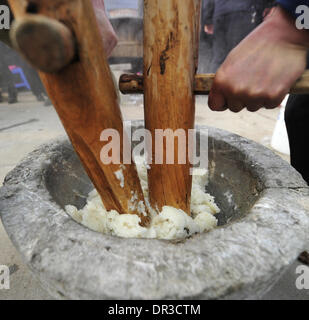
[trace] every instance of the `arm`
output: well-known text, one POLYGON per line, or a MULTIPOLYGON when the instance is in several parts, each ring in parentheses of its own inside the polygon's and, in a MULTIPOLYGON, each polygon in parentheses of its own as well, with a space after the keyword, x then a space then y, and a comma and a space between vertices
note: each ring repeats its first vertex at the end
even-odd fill
MULTIPOLYGON (((305 30, 298 30, 295 25, 295 18, 282 8, 278 7, 267 19, 235 48, 229 55, 217 73, 209 98, 209 105, 212 110, 221 111, 228 109, 237 112, 246 107, 249 111, 257 111, 260 107, 273 108, 279 105, 289 91, 290 88, 305 70, 307 51, 309 48, 309 31, 305 30)), ((281 0, 280 3, 295 3, 299 0, 281 0)))
POLYGON ((96 15, 97 19, 101 32, 106 52, 109 57, 111 53, 114 48, 117 44, 118 40, 115 32, 106 14, 104 3, 104 0, 92 0, 92 2, 96 15))

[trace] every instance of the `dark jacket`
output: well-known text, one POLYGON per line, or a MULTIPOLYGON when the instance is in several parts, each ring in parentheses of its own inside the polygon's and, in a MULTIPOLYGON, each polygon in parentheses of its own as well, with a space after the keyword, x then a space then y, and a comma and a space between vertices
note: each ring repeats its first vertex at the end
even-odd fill
POLYGON ((250 12, 254 10, 259 11, 263 11, 265 8, 273 6, 274 0, 204 0, 203 7, 203 21, 207 24, 213 24, 213 19, 219 16, 233 12, 246 11, 250 12))
POLYGON ((279 4, 287 10, 292 14, 296 16, 296 8, 301 5, 304 5, 309 6, 309 0, 277 0, 278 5, 279 4))

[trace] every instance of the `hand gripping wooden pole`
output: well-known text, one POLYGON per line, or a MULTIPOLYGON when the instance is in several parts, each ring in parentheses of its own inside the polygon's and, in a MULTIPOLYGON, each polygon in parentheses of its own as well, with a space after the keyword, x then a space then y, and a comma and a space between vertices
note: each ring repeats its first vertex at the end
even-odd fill
POLYGON ((136 169, 134 164, 103 164, 101 157, 101 149, 111 141, 100 141, 102 131, 106 129, 112 129, 119 135, 119 145, 116 141, 113 156, 123 162, 123 145, 128 142, 127 137, 123 135, 123 122, 112 77, 105 54, 103 44, 90 0, 9 0, 16 19, 16 25, 12 30, 12 36, 16 46, 34 66, 45 72, 40 72, 41 78, 70 139, 88 174, 98 191, 107 210, 115 209, 121 213, 137 214, 141 219, 141 225, 147 225, 149 219, 136 169), (141 210, 145 206, 145 213, 141 210))
POLYGON ((175 207, 183 210, 190 216, 190 204, 192 177, 190 173, 191 166, 189 162, 188 152, 188 130, 194 128, 195 107, 194 92, 194 78, 197 64, 198 36, 199 25, 196 20, 199 16, 200 0, 144 0, 144 77, 143 81, 145 102, 145 125, 152 135, 152 151, 147 151, 152 154, 152 163, 148 172, 150 204, 159 210, 166 205, 175 207), (175 144, 174 152, 175 164, 167 164, 166 157, 168 152, 172 151, 172 145, 165 140, 163 154, 155 146, 155 135, 158 129, 172 129, 174 132, 179 129, 184 129, 186 138, 185 146, 177 143, 177 139, 173 140, 175 144), (185 147, 185 164, 178 164, 178 151, 182 151, 185 147), (162 155, 163 164, 157 164, 162 155))

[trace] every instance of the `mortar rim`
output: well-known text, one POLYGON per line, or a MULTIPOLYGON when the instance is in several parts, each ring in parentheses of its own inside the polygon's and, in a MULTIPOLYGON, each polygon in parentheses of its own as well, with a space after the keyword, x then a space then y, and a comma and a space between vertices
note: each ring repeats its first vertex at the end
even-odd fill
MULTIPOLYGON (((175 244, 160 240, 123 239, 117 238, 117 244, 114 237, 98 234, 76 223, 55 203, 51 204, 48 190, 42 189, 41 180, 42 172, 48 165, 50 156, 69 146, 67 140, 59 139, 55 142, 43 146, 31 153, 8 175, 0 192, 0 214, 6 230, 14 244, 36 276, 45 284, 53 295, 61 298, 59 291, 67 298, 102 298, 106 299, 117 298, 147 299, 186 298, 221 298, 229 296, 236 297, 259 297, 266 289, 298 255, 309 242, 305 230, 309 225, 309 189, 299 177, 298 173, 290 166, 288 174, 294 176, 297 186, 285 188, 265 186, 263 196, 250 211, 247 216, 234 223, 222 227, 205 234, 195 236, 184 243, 175 244), (81 238, 97 251, 95 257, 88 253, 96 268, 113 253, 118 262, 124 260, 121 246, 126 241, 127 247, 132 248, 132 257, 136 257, 136 248, 145 249, 141 242, 147 243, 149 253, 156 247, 156 260, 146 256, 145 275, 154 267, 157 257, 162 269, 166 264, 171 267, 173 262, 157 248, 165 249, 173 255, 177 255, 178 261, 194 264, 202 269, 193 271, 195 288, 191 287, 185 275, 183 281, 187 287, 182 284, 178 287, 166 288, 164 292, 156 284, 157 279, 151 275, 152 284, 142 281, 137 283, 144 289, 143 294, 133 289, 137 286, 130 279, 126 279, 116 270, 112 282, 101 277, 100 272, 106 273, 109 268, 105 267, 97 270, 98 274, 86 276, 80 284, 78 279, 82 273, 86 273, 86 266, 82 264, 82 271, 76 269, 76 264, 83 262, 67 252, 76 253, 75 243, 82 250, 86 250, 81 242, 81 238), (303 200, 290 204, 286 213, 281 207, 281 203, 274 203, 275 207, 269 208, 269 197, 282 201, 282 193, 288 199, 292 199, 296 196, 303 200), (38 220, 44 227, 36 230, 28 235, 20 225, 25 222, 29 225, 38 220), (229 274, 229 267, 235 256, 239 262, 239 268, 242 272, 242 280, 236 272, 229 274), (241 241, 236 232, 245 231, 246 242, 250 244, 247 248, 239 245, 241 241), (116 295, 101 287, 111 288, 118 285, 124 293, 116 295), (87 284, 95 278, 99 280, 100 286, 94 284, 86 290, 87 284), (258 243, 261 239, 254 237, 255 233, 266 236, 265 242, 258 243), (289 226, 288 234, 283 234, 281 226, 289 226), (213 255, 212 243, 219 243, 216 248, 217 252, 213 255), (71 257, 71 267, 62 262, 71 257), (32 198, 31 205, 23 203, 26 198, 32 198), (180 259, 182 249, 189 257, 180 259), (219 268, 222 279, 215 281, 219 268), (61 271, 50 264, 56 261, 61 271), (53 255, 60 248, 61 257, 53 255), (199 273, 203 276, 204 282, 200 284, 199 273), (45 221, 50 222, 50 226, 44 229, 45 221), (276 233, 276 238, 269 234, 269 230, 276 233), (57 234, 47 234, 51 230, 56 230, 57 234), (16 215, 16 209, 20 209, 20 214, 16 215), (212 265, 211 275, 207 274, 212 265), (102 247, 110 249, 102 252, 102 247), (62 233, 65 224, 66 233, 62 233), (236 243, 231 243, 228 239, 232 239, 236 243), (236 247, 242 251, 235 252, 236 247), (257 256, 252 253, 258 250, 257 256), (199 247, 203 243, 203 250, 199 247), (257 246, 254 251, 253 244, 257 246), (221 264, 224 259, 225 266, 221 264), (72 275, 73 271, 78 272, 72 275)), ((210 130, 210 134, 231 144, 236 144, 240 151, 249 145, 257 152, 264 152, 268 157, 269 151, 264 147, 246 139, 222 130, 202 126, 210 130)), ((141 269, 139 263, 144 260, 138 256, 138 260, 126 261, 136 267, 136 275, 141 269)), ((177 265, 176 278, 186 271, 186 267, 177 265)), ((170 277, 169 268, 163 271, 170 277)), ((265 172, 271 169, 263 167, 265 172)))

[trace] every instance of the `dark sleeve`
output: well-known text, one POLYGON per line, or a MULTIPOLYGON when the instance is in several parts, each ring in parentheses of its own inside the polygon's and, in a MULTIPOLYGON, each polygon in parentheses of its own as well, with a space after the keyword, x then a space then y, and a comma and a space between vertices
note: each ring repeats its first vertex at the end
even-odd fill
POLYGON ((203 21, 204 25, 209 25, 213 24, 213 17, 215 4, 214 1, 216 0, 204 0, 203 5, 203 21))
POLYGON ((277 3, 282 6, 282 7, 288 11, 293 15, 296 16, 296 8, 301 5, 305 5, 309 7, 309 0, 277 0, 277 3))
POLYGON ((275 6, 276 4, 276 0, 266 0, 265 3, 265 8, 269 8, 275 6))

